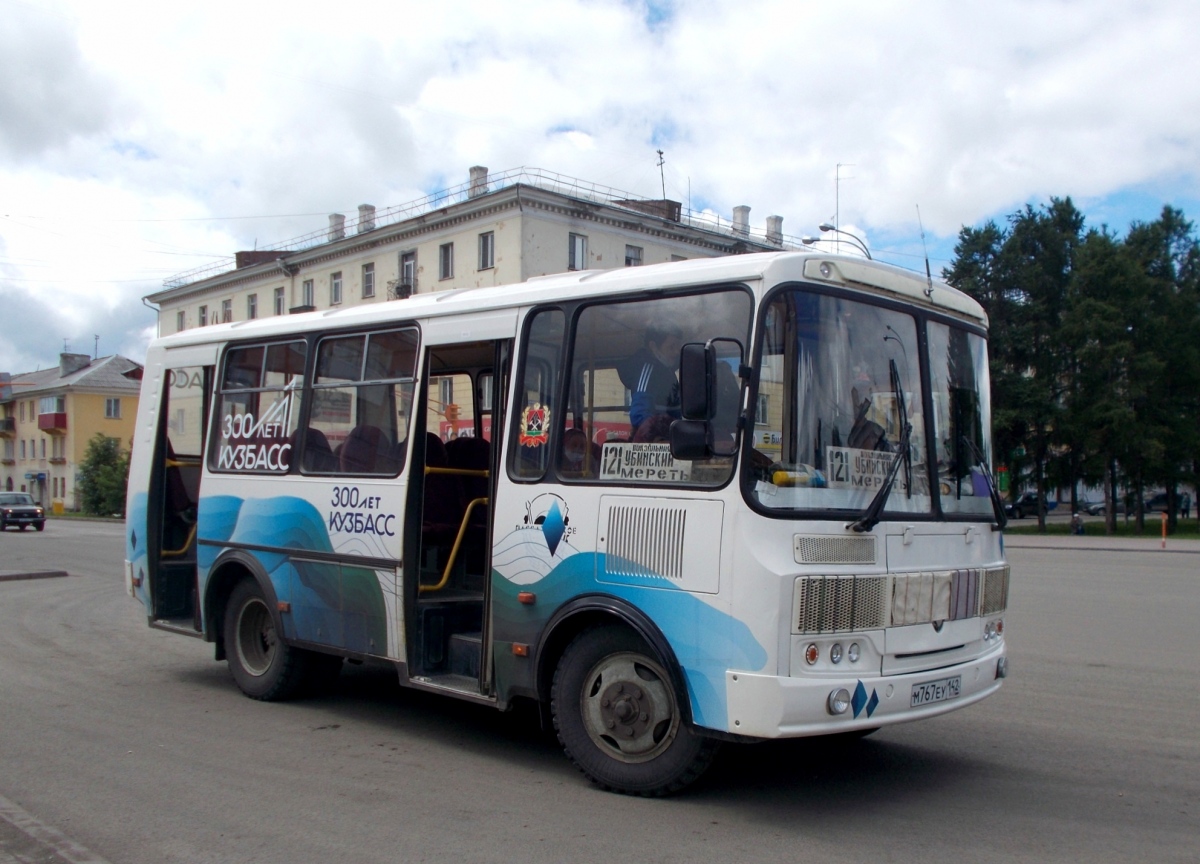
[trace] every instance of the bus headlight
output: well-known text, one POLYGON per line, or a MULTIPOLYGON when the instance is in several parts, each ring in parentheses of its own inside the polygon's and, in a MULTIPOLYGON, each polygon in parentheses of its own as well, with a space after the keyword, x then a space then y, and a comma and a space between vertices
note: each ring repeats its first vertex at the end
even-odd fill
POLYGON ((843 655, 843 648, 841 643, 834 643, 830 650, 830 663, 837 664, 841 662, 843 655))
POLYGON ((848 660, 852 663, 857 663, 860 657, 860 648, 859 643, 855 642, 850 644, 847 653, 848 660))
POLYGON ((827 700, 827 710, 832 715, 840 715, 845 713, 849 710, 851 703, 851 696, 849 692, 846 688, 840 688, 831 692, 827 700))

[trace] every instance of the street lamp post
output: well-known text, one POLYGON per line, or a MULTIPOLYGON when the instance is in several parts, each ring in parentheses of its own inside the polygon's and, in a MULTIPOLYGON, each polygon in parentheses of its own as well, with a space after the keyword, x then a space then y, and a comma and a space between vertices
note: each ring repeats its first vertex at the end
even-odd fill
MULTIPOLYGON (((868 260, 874 260, 868 248, 862 239, 827 222, 818 226, 821 232, 832 232, 838 235, 843 235, 853 244, 859 249, 868 260)), ((820 241, 823 238, 815 238, 810 236, 806 236, 801 238, 802 245, 810 246, 820 241)))

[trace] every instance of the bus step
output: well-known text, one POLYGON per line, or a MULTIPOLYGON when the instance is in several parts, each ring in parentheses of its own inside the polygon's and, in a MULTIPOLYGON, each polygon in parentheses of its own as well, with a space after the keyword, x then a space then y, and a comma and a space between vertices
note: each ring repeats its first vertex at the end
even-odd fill
POLYGON ((452 635, 450 639, 450 674, 465 676, 476 680, 479 675, 481 651, 481 632, 473 633, 457 633, 452 635))

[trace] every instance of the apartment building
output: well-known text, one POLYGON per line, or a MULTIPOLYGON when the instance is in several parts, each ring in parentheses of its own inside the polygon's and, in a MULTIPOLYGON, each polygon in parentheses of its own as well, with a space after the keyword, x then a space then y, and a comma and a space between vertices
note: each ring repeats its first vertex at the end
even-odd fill
POLYGON ((343 214, 330 214, 328 228, 263 250, 236 253, 233 257, 174 277, 146 300, 158 306, 160 336, 208 324, 344 306, 404 300, 410 294, 522 282, 532 277, 571 270, 603 269, 786 248, 781 216, 768 217, 763 232, 750 229, 748 206, 736 207, 730 220, 688 210, 678 201, 640 198, 614 189, 538 169, 522 168, 492 176, 486 167, 475 166, 467 183, 378 213, 373 205, 360 205, 356 219, 348 222, 343 214))
POLYGON ((134 429, 143 366, 118 354, 93 360, 86 354, 62 353, 58 367, 20 374, 0 373, 0 487, 7 491, 25 491, 49 508, 57 499, 69 510, 79 510, 79 498, 76 488, 77 472, 91 439, 98 433, 119 440, 123 449, 128 450, 134 429))

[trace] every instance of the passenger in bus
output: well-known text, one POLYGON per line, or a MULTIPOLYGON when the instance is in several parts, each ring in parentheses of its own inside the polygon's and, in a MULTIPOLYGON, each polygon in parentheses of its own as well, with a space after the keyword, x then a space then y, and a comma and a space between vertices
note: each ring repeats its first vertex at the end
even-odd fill
POLYGON ((673 325, 655 324, 646 329, 645 346, 618 367, 618 373, 623 385, 631 392, 630 413, 630 425, 635 431, 646 420, 656 414, 667 414, 678 419, 680 399, 677 373, 681 348, 683 343, 681 330, 673 325))
POLYGON ((559 464, 559 472, 561 476, 569 478, 581 478, 595 476, 599 462, 598 447, 593 446, 588 440, 587 436, 581 429, 569 428, 564 431, 561 446, 561 454, 559 464))

